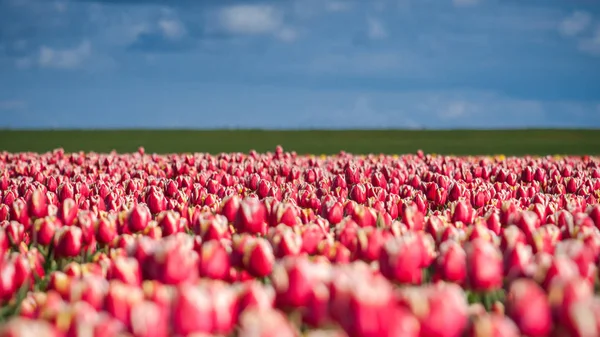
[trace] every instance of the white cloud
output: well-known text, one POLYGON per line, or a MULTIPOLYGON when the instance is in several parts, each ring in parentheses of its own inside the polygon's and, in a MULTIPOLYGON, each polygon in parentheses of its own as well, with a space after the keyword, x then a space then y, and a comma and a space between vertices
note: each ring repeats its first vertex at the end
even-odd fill
POLYGON ((186 32, 186 31, 181 21, 174 19, 160 19, 158 22, 158 26, 162 34, 167 38, 175 40, 181 38, 186 32))
POLYGON ((580 51, 588 53, 596 56, 600 56, 600 24, 594 33, 591 37, 587 38, 581 39, 578 46, 580 51))
POLYGON ((88 40, 84 40, 77 47, 62 49, 57 49, 46 46, 41 46, 37 62, 39 66, 45 68, 68 69, 72 69, 80 67, 86 59, 90 57, 92 51, 91 44, 88 40))
POLYGON ((233 34, 248 35, 270 35, 284 42, 291 42, 296 40, 298 35, 296 30, 284 24, 283 15, 282 11, 273 6, 267 5, 236 5, 223 8, 219 13, 218 18, 220 26, 228 32, 233 34))
POLYGON ((374 40, 378 39, 382 39, 386 38, 388 34, 382 22, 375 18, 371 18, 371 17, 367 19, 367 28, 368 26, 367 34, 369 38, 374 40))
POLYGON ((222 9, 219 17, 221 25, 230 33, 241 34, 261 34, 270 33, 280 28, 283 23, 283 18, 282 13, 272 6, 264 5, 236 5, 222 9))
POLYGON ((581 33, 587 29, 592 22, 592 18, 590 14, 586 12, 581 11, 577 11, 573 13, 573 14, 566 18, 560 23, 558 28, 560 33, 564 36, 575 36, 581 33))
POLYGON ((351 4, 347 1, 340 1, 330 0, 332 1, 328 1, 326 5, 326 9, 331 12, 342 12, 347 11, 351 8, 351 4))
POLYGON ((297 37, 297 32, 291 28, 287 27, 285 27, 276 33, 276 35, 281 41, 288 42, 293 42, 297 37))
POLYGON ((452 0, 454 6, 461 7, 472 6, 477 5, 479 2, 479 0, 452 0))

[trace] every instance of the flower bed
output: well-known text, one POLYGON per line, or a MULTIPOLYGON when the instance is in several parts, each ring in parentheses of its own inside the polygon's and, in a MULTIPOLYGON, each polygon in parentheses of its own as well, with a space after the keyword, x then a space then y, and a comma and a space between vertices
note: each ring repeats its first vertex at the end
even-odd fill
POLYGON ((600 336, 600 297, 596 296, 600 247, 600 206, 597 201, 600 184, 600 159, 587 157, 455 157, 418 154, 398 156, 369 155, 301 156, 278 147, 274 153, 257 153, 148 155, 141 147, 137 154, 64 153, 61 149, 46 154, 0 153, 0 317, 0 336, 133 336, 138 337, 185 336, 347 336, 351 337, 384 336, 503 336, 600 336))

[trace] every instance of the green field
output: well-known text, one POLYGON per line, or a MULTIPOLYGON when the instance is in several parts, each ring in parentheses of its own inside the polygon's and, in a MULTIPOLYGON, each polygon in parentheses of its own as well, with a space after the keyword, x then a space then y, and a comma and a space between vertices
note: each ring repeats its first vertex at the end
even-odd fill
POLYGON ((43 152, 60 147, 69 152, 82 150, 86 151, 107 152, 114 150, 121 152, 133 152, 143 145, 148 153, 197 152, 208 152, 212 153, 256 150, 261 152, 273 150, 279 143, 287 150, 293 150, 299 153, 332 154, 343 150, 353 153, 413 153, 419 149, 429 153, 452 154, 460 155, 465 154, 545 155, 550 154, 600 154, 600 130, 528 130, 476 131, 472 130, 428 131, 389 130, 365 131, 352 130, 344 131, 290 131, 228 130, 201 131, 185 130, 107 130, 89 131, 85 130, 37 131, 0 130, 0 151, 18 152, 23 151, 43 152))

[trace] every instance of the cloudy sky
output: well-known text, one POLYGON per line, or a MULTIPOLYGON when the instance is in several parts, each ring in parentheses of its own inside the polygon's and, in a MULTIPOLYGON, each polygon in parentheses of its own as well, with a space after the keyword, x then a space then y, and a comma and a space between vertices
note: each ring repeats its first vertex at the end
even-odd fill
POLYGON ((600 0, 279 0, 275 1, 191 0, 122 0, 102 1, 0 0, 0 128, 121 128, 138 127, 169 128, 437 128, 572 127, 600 127, 600 0))

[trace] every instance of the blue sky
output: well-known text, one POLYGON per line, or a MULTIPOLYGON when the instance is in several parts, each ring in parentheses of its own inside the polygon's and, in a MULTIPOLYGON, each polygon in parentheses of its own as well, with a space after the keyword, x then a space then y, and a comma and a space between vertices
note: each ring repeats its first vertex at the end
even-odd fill
POLYGON ((147 0, 102 1, 0 0, 0 128, 424 128, 600 127, 600 1, 594 0, 313 0, 244 1, 190 0, 175 1, 147 0))

